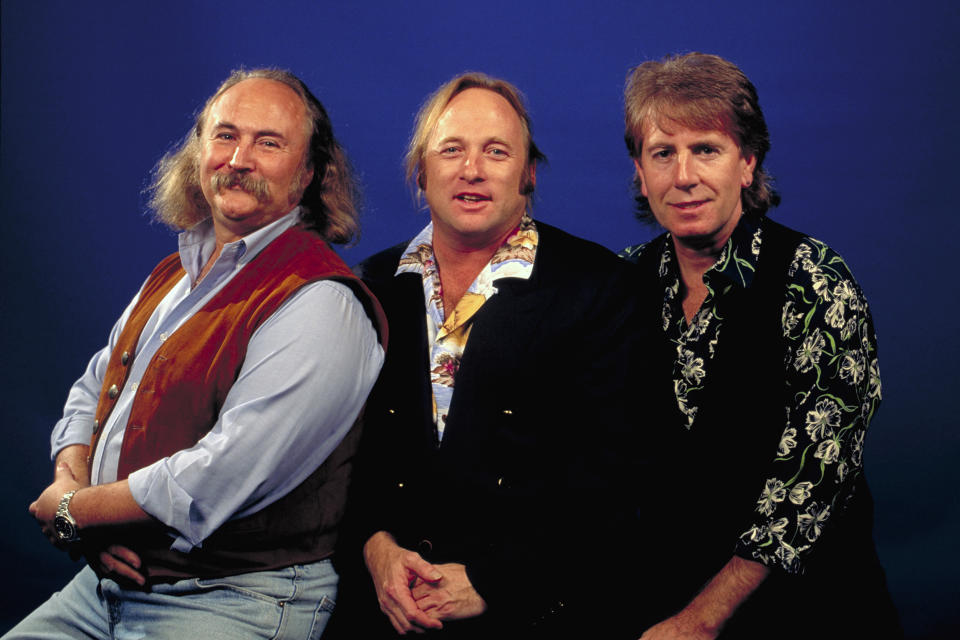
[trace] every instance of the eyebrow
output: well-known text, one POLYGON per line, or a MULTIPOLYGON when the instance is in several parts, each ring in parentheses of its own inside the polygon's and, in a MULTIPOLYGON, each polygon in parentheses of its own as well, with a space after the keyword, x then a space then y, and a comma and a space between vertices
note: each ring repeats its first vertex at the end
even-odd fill
MULTIPOLYGON (((277 131, 268 129, 256 131, 255 137, 274 137, 286 140, 284 135, 277 131)), ((233 131, 239 131, 239 128, 235 125, 229 122, 222 121, 213 124, 212 130, 225 129, 233 131)))
MULTIPOLYGON (((440 146, 454 142, 463 144, 465 140, 460 136, 449 136, 438 141, 435 145, 440 146)), ((499 144, 512 149, 512 145, 505 140, 499 137, 492 137, 482 143, 484 147, 490 144, 499 144)))

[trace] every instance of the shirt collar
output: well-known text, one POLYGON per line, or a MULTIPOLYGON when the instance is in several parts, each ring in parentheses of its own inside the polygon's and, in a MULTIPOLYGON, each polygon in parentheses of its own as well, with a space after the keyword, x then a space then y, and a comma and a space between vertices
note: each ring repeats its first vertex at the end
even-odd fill
MULTIPOLYGON (((233 242, 225 244, 219 259, 230 259, 235 266, 245 266, 275 239, 285 231, 300 221, 300 209, 298 205, 289 213, 233 242)), ((216 242, 212 219, 208 218, 179 234, 178 244, 181 263, 193 282, 214 250, 216 242)))
MULTIPOLYGON (((535 223, 532 218, 524 214, 519 224, 498 248, 490 260, 491 281, 502 277, 513 277, 523 279, 530 279, 539 238, 535 223)), ((432 221, 412 239, 404 251, 395 274, 410 273, 423 274, 433 268, 436 262, 432 246, 433 226, 432 221)))
MULTIPOLYGON (((762 226, 762 218, 743 215, 721 252, 716 262, 704 273, 704 282, 726 282, 744 289, 749 288, 753 281, 759 260, 762 226)), ((662 280, 673 278, 680 272, 674 255, 672 239, 668 233, 661 257, 659 274, 662 280)))

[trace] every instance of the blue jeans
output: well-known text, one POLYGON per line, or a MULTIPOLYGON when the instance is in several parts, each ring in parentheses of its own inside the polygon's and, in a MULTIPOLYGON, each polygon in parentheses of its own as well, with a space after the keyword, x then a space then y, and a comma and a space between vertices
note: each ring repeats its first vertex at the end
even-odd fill
POLYGON ((339 579, 329 559, 315 563, 214 579, 186 579, 170 584, 155 584, 149 592, 123 589, 110 579, 99 580, 89 567, 85 567, 68 584, 6 634, 1 640, 72 640, 78 638, 127 640, 146 639, 190 640, 197 638, 216 640, 261 639, 319 639, 333 611, 339 579))

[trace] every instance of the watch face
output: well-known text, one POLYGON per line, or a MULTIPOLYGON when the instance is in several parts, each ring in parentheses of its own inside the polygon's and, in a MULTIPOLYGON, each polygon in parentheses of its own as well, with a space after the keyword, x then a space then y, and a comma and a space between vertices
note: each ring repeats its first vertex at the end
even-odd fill
POLYGON ((73 523, 70 522, 67 518, 58 515, 54 519, 54 524, 58 537, 62 540, 68 541, 74 539, 76 536, 76 529, 73 523))

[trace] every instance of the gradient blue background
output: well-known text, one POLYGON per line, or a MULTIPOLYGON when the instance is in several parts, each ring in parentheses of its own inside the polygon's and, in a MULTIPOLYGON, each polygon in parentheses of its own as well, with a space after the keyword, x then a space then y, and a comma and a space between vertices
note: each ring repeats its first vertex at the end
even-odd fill
MULTIPOLYGON (((957 292, 951 259, 958 234, 956 90, 960 10, 951 2, 583 2, 254 2, 84 2, 5 0, 2 4, 2 322, 3 456, 0 545, 9 561, 0 599, 0 631, 19 619, 78 568, 44 542, 25 508, 49 481, 48 436, 70 386, 153 265, 176 247, 174 236, 145 215, 143 189, 156 159, 189 129, 195 111, 231 69, 240 66, 283 66, 299 74, 323 101, 362 179, 366 196, 363 240, 342 254, 351 263, 414 234, 427 220, 413 205, 399 165, 414 114, 425 95, 458 71, 480 70, 512 80, 525 91, 532 109, 536 139, 551 161, 538 172, 537 216, 614 249, 651 237, 654 231, 633 221, 629 186, 632 168, 622 141, 621 87, 630 65, 690 49, 717 53, 738 63, 758 87, 774 143, 767 162, 784 197, 775 218, 828 242, 846 257, 872 304, 878 330, 885 400, 868 438, 866 464, 877 502, 877 543, 906 628, 911 638, 957 637, 960 633, 956 543, 960 538, 956 466, 960 445, 953 409, 958 383, 957 292)), ((656 589, 656 579, 639 576, 633 581, 656 589)), ((667 534, 670 522, 651 522, 667 534)), ((826 619, 830 612, 805 612, 826 619)))

